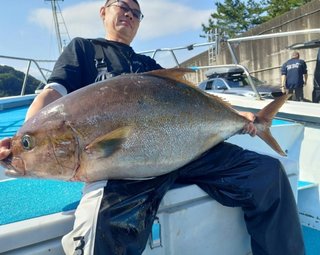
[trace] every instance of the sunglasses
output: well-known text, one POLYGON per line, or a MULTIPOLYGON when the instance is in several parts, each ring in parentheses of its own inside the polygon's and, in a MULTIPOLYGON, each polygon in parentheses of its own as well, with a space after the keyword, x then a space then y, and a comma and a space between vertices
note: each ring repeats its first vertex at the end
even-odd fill
POLYGON ((137 9, 133 9, 129 7, 129 6, 126 2, 119 0, 117 0, 107 5, 106 6, 106 7, 115 6, 119 7, 122 10, 127 13, 128 12, 130 11, 132 13, 133 17, 139 20, 140 21, 142 20, 144 16, 141 12, 141 11, 137 9))

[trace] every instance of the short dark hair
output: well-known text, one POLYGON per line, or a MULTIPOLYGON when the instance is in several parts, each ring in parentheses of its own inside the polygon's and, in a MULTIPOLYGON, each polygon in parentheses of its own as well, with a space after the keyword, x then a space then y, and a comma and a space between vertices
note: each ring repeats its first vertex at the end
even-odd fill
MULTIPOLYGON (((140 7, 138 0, 133 0, 136 4, 140 7)), ((105 5, 110 1, 112 0, 106 0, 105 5)))
POLYGON ((300 56, 299 52, 298 51, 294 51, 291 56, 293 58, 299 58, 300 56))

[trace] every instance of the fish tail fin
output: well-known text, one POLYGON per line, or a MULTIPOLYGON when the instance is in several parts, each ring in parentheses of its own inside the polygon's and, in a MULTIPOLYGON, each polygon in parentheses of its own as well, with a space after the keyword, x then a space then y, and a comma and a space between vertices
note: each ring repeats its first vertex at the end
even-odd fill
POLYGON ((257 134, 260 138, 264 141, 274 150, 282 156, 287 156, 287 155, 282 149, 278 143, 272 135, 270 131, 269 127, 262 131, 258 131, 257 134))
POLYGON ((272 120, 282 106, 290 96, 291 95, 284 95, 282 96, 277 98, 269 104, 256 114, 256 118, 255 123, 258 126, 257 131, 257 135, 264 141, 274 150, 278 153, 283 156, 286 156, 286 153, 283 151, 278 143, 272 135, 270 131, 271 123, 272 125, 272 120))

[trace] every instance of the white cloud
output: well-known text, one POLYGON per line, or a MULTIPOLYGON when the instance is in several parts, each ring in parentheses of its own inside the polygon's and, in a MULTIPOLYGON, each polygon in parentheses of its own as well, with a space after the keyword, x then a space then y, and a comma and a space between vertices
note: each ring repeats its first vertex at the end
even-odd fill
MULTIPOLYGON (((64 20, 68 31, 71 38, 79 36, 82 37, 104 37, 104 32, 102 23, 99 16, 99 10, 102 3, 96 2, 84 2, 72 6, 64 8, 62 11, 63 20, 64 20)), ((51 9, 40 8, 33 11, 29 17, 29 20, 34 23, 35 23, 53 33, 55 33, 53 20, 52 13, 51 9)), ((60 23, 60 29, 62 34, 66 32, 65 28, 60 23)), ((61 21, 61 17, 58 12, 57 16, 61 21)))
POLYGON ((42 8, 38 8, 40 9, 35 9, 30 15, 28 20, 39 25, 40 27, 45 28, 51 30, 52 26, 52 12, 48 9, 42 8))
POLYGON ((103 27, 102 20, 100 19, 99 12, 100 8, 103 4, 103 2, 91 2, 85 3, 85 2, 63 9, 63 15, 69 31, 71 37, 76 37, 76 36, 93 38, 98 37, 104 37, 105 33, 103 27))
POLYGON ((176 3, 172 1, 146 0, 141 0, 141 4, 143 7, 142 11, 145 13, 145 18, 142 23, 140 29, 139 33, 139 37, 143 39, 153 39, 158 37, 174 35, 178 35, 183 32, 193 30, 197 30, 201 27, 201 23, 204 23, 208 21, 209 16, 212 11, 208 10, 196 10, 189 6, 184 5, 180 3, 176 3))
MULTIPOLYGON (((146 0, 140 0, 140 4, 145 17, 140 26, 140 29, 138 35, 139 39, 146 39, 148 40, 173 35, 177 36, 181 33, 192 30, 199 30, 201 27, 201 23, 206 23, 212 10, 196 10, 189 6, 184 5, 181 3, 176 3, 172 1, 146 0)), ((100 37, 104 37, 104 30, 99 15, 99 10, 104 1, 95 1, 93 2, 84 2, 71 6, 63 8, 62 13, 70 35, 72 37, 78 36, 91 38, 100 37)), ((43 9, 37 9, 30 15, 29 19, 40 26, 54 33, 54 29, 51 9, 43 9)))

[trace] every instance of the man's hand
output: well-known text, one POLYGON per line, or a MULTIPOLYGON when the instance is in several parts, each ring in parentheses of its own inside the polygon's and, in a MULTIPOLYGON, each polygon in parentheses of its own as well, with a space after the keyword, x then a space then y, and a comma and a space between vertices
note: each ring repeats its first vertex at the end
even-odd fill
POLYGON ((5 138, 1 140, 0 141, 0 160, 2 160, 6 158, 10 155, 11 151, 11 138, 5 138))
POLYGON ((240 116, 241 115, 250 121, 249 123, 245 125, 241 133, 244 134, 248 134, 253 137, 257 134, 257 130, 254 124, 253 123, 255 119, 255 115, 253 113, 249 112, 239 112, 240 116))

